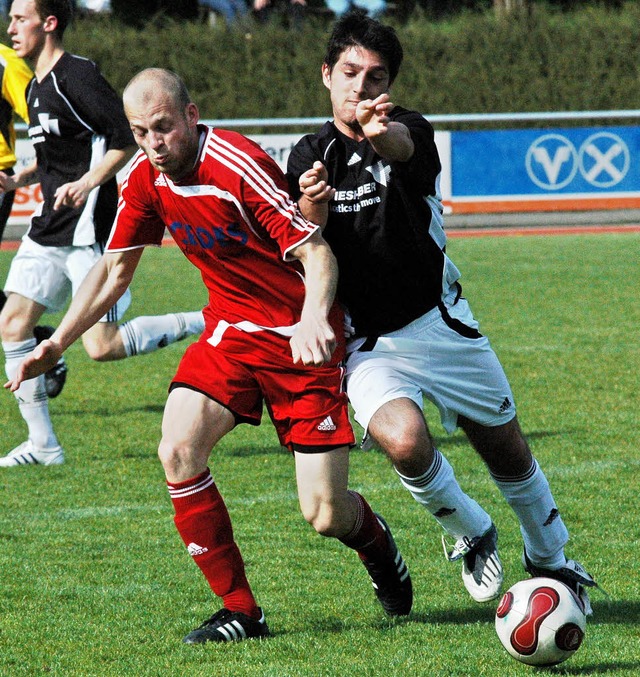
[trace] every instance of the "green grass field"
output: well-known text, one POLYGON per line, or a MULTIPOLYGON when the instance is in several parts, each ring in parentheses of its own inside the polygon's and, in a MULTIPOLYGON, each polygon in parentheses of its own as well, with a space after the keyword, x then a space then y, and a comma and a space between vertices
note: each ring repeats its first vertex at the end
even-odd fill
MULTIPOLYGON (((522 423, 535 454, 545 470, 572 535, 567 554, 581 561, 611 596, 592 595, 594 611, 582 649, 568 662, 550 671, 520 666, 503 651, 492 626, 496 603, 476 606, 463 589, 458 566, 444 561, 438 525, 402 490, 389 463, 377 452, 353 451, 351 481, 388 520, 413 575, 415 607, 408 619, 390 621, 381 613, 364 570, 353 552, 316 535, 298 513, 291 457, 280 448, 269 420, 259 428, 239 427, 214 452, 210 467, 226 499, 251 580, 274 636, 267 641, 192 648, 181 643, 181 637, 220 606, 181 544, 172 522, 172 510, 156 453, 166 387, 185 346, 181 343, 149 356, 108 364, 92 363, 78 344, 68 350, 69 378, 64 393, 51 403, 51 413, 68 461, 62 467, 2 469, 0 473, 0 675, 130 676, 370 676, 639 675, 640 669, 640 521, 638 513, 640 462, 639 402, 640 234, 530 236, 450 240, 449 253, 463 271, 463 289, 510 376, 522 423)), ((452 463, 464 488, 490 511, 498 527, 507 587, 525 576, 520 564, 521 541, 516 520, 462 435, 446 436, 430 404, 426 412, 440 447, 452 463)), ((197 273, 174 247, 146 252, 133 289, 132 315, 200 308, 206 299, 197 273)), ((0 392, 1 454, 23 441, 26 433, 10 393, 0 392)), ((0 251, 0 270, 4 279, 12 252, 0 251)))

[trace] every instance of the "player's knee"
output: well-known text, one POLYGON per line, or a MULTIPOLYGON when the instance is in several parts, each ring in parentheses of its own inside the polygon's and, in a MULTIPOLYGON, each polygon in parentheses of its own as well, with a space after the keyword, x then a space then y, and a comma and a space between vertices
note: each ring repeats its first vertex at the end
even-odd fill
POLYGON ((323 502, 319 502, 302 508, 304 518, 314 529, 319 534, 326 537, 335 537, 340 532, 340 525, 337 519, 336 509, 329 503, 323 502))
POLYGON ((411 427, 397 427, 388 438, 383 447, 385 451, 395 466, 399 468, 417 465, 422 465, 428 462, 433 454, 433 448, 429 436, 425 435, 421 430, 411 427))
POLYGON ((0 313, 0 336, 3 341, 10 341, 12 333, 11 331, 12 327, 11 319, 3 313, 0 313))
POLYGON ((100 362, 106 362, 121 359, 121 357, 110 341, 83 337, 83 343, 86 353, 92 360, 100 362))
POLYGON ((25 336, 29 333, 27 325, 23 318, 19 314, 9 312, 6 310, 0 314, 0 336, 3 341, 11 342, 23 340, 25 336))
POLYGON ((181 469, 187 465, 191 465, 194 454, 192 448, 186 445, 170 439, 163 437, 158 448, 158 457, 167 475, 174 476, 181 474, 181 469))

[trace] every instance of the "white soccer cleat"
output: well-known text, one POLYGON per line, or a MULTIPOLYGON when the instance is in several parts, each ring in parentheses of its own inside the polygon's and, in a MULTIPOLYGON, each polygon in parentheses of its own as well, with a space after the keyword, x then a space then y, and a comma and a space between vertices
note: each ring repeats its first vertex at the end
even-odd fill
POLYGON ((464 584, 471 597, 477 602, 482 603, 496 599, 500 594, 503 581, 503 569, 499 558, 497 546, 497 528, 492 524, 488 531, 481 536, 471 539, 464 537, 458 540, 451 551, 447 550, 446 542, 443 535, 443 545, 447 559, 451 562, 463 558, 462 579, 464 584))
POLYGON ((61 445, 53 449, 43 450, 36 450, 30 439, 28 439, 10 452, 5 456, 0 458, 0 467, 13 467, 27 465, 59 465, 64 463, 64 452, 61 445))

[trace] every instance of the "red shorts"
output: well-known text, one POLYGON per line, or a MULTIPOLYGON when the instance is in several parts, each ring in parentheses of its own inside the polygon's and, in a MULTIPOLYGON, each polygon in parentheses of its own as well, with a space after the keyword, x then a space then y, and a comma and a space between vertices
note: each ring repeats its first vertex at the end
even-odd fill
POLYGON ((355 444, 355 438, 349 417, 347 397, 343 387, 344 370, 341 363, 343 348, 338 349, 331 363, 319 368, 293 364, 288 339, 268 331, 248 333, 229 327, 219 345, 213 347, 207 340, 208 331, 185 352, 171 386, 184 385, 203 393, 231 411, 238 421, 259 426, 265 402, 281 443, 290 450, 317 452, 355 444))

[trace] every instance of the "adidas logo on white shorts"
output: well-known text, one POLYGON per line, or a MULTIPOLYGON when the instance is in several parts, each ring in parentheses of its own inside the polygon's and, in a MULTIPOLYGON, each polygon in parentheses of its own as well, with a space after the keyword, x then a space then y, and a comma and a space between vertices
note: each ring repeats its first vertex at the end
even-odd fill
POLYGON ((325 432, 335 431, 337 428, 332 419, 331 416, 328 416, 318 425, 317 430, 325 432))
POLYGON ((200 546, 192 542, 187 547, 188 553, 193 557, 203 554, 208 552, 208 548, 200 546))

